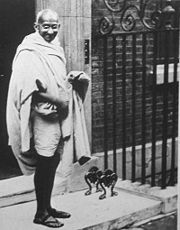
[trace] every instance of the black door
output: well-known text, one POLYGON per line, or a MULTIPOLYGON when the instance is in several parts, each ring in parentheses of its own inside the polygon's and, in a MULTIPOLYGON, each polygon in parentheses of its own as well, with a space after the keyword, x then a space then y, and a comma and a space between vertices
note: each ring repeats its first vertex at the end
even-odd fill
POLYGON ((33 31, 33 25, 35 18, 35 0, 0 0, 0 179, 11 178, 9 177, 17 176, 21 174, 20 170, 8 144, 8 140, 6 126, 6 104, 8 88, 11 72, 11 67, 13 58, 18 44, 22 41, 23 37, 33 31))

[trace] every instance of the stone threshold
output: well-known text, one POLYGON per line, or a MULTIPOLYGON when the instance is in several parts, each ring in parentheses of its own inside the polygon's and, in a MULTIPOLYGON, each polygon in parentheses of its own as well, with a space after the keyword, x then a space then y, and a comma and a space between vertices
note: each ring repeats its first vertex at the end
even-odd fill
POLYGON ((141 183, 137 182, 132 183, 130 180, 123 180, 119 179, 115 187, 124 191, 138 195, 138 196, 150 198, 156 200, 158 200, 162 202, 162 208, 161 213, 166 214, 177 210, 178 196, 178 187, 177 183, 175 186, 167 186, 166 189, 161 189, 160 187, 156 186, 157 187, 152 187, 148 184, 146 184, 142 185, 141 183))
MULTIPOLYGON (((101 229, 104 230, 108 229, 111 230, 123 228, 129 226, 131 226, 140 221, 148 219, 164 213, 169 213, 177 209, 177 186, 168 188, 163 190, 157 187, 152 188, 148 185, 142 185, 136 182, 118 180, 114 190, 118 192, 118 196, 110 197, 110 190, 107 191, 107 198, 103 200, 99 200, 99 193, 95 193, 95 188, 94 188, 91 196, 84 196, 85 190, 81 188, 86 187, 86 184, 82 184, 82 178, 78 177, 78 179, 74 174, 74 186, 71 180, 69 181, 71 185, 68 192, 62 190, 63 185, 63 181, 56 181, 54 192, 53 201, 56 207, 68 211, 72 213, 72 218, 69 220, 63 220, 66 225, 60 229, 65 230, 97 230, 101 229), (76 188, 79 191, 72 192, 76 183, 80 186, 76 188)), ((10 179, 9 185, 4 182, 4 194, 1 189, 0 198, 0 203, 2 208, 0 210, 0 215, 7 227, 7 230, 11 230, 8 220, 9 216, 12 216, 11 224, 13 227, 17 225, 23 229, 23 227, 28 226, 27 230, 36 230, 41 229, 41 226, 37 226, 32 224, 33 213, 29 213, 29 210, 35 210, 36 202, 34 201, 35 197, 33 187, 33 176, 28 177, 22 176, 23 177, 10 179), (16 188, 12 194, 12 188, 16 188), (16 218, 14 217, 14 213, 17 213, 16 218)), ((80 170, 85 170, 76 166, 74 170, 81 176, 80 170)), ((0 186, 1 186, 3 181, 2 180, 0 186)))
MULTIPOLYGON (((94 188, 91 195, 87 196, 84 194, 86 190, 79 191, 62 195, 54 196, 52 200, 53 206, 58 209, 64 210, 71 213, 71 218, 60 220, 64 223, 64 227, 60 228, 63 230, 105 230, 109 229, 110 230, 119 229, 128 226, 132 225, 137 222, 157 215, 161 212, 162 202, 156 200, 138 196, 134 194, 123 191, 119 189, 114 189, 119 195, 111 197, 110 195, 110 191, 108 190, 106 199, 99 200, 100 193, 96 193, 94 188)), ((22 229, 31 230, 39 230, 43 227, 32 223, 33 218, 36 208, 36 201, 25 203, 2 208, 0 209, 1 225, 1 229, 6 230, 22 229)))
MULTIPOLYGON (((1 180, 0 183, 0 189, 1 187, 0 194, 0 208, 8 206, 15 205, 21 203, 28 202, 34 200, 35 200, 35 196, 33 180, 33 176, 19 176, 21 177, 16 177, 6 180, 1 180)), ((55 195, 63 193, 63 190, 60 188, 63 188, 63 182, 57 181, 55 181, 55 187, 53 193, 53 195, 55 195)))
MULTIPOLYGON (((116 184, 116 189, 142 197, 162 202, 161 213, 168 213, 177 210, 177 197, 178 199, 177 190, 177 186, 172 187, 168 187, 162 190, 160 187, 149 187, 151 186, 146 184, 141 186, 141 183, 137 182, 132 183, 130 180, 124 180, 118 179, 118 181, 116 184)), ((0 208, 30 201, 35 200, 34 186, 33 181, 33 175, 29 176, 21 176, 5 180, 0 180, 0 208)), ((65 194, 70 192, 74 192, 84 190, 82 189, 87 189, 87 185, 84 180, 84 174, 90 167, 94 166, 98 166, 98 159, 93 156, 91 161, 80 167, 78 164, 74 164, 71 177, 69 177, 67 181, 65 181, 57 175, 53 192, 54 197, 56 195, 65 194)))
MULTIPOLYGON (((8 179, 4 180, 0 180, 0 208, 3 207, 14 205, 35 200, 34 184, 33 179, 34 175, 26 176, 21 176, 15 177, 8 179)), ((87 188, 87 184, 85 182, 84 178, 84 174, 88 171, 90 167, 95 166, 97 165, 98 159, 97 157, 92 157, 90 161, 85 164, 86 165, 81 166, 77 163, 73 164, 72 171, 71 176, 70 176, 65 179, 60 176, 58 172, 57 172, 55 180, 55 183, 53 191, 53 196, 63 194, 65 193, 78 191, 87 188)))

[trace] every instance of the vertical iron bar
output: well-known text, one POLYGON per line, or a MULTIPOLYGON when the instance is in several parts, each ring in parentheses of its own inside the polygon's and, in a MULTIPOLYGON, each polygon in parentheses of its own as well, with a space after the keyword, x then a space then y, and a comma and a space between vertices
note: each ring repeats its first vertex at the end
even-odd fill
POLYGON ((104 36, 103 39, 103 51, 104 49, 103 58, 103 66, 104 64, 103 68, 104 82, 104 169, 107 169, 108 167, 108 137, 107 130, 108 132, 107 121, 107 36, 104 36))
POLYGON ((115 173, 117 171, 117 167, 116 150, 116 50, 117 42, 116 37, 117 36, 113 35, 113 45, 112 49, 113 55, 113 83, 112 81, 113 85, 112 87, 113 89, 113 169, 115 173))
POLYGON ((173 41, 174 47, 173 46, 174 54, 174 68, 173 85, 173 99, 172 124, 172 145, 171 162, 171 172, 170 181, 170 185, 173 186, 175 185, 175 163, 176 145, 176 126, 177 128, 176 120, 177 102, 177 65, 178 67, 177 61, 178 57, 179 43, 179 32, 180 31, 176 30, 171 33, 173 33, 174 43, 173 41))
POLYGON ((162 4, 163 0, 162 0, 160 2, 160 8, 162 11, 163 3, 162 4))
POLYGON ((123 34, 122 39, 122 127, 123 131, 122 144, 122 160, 123 164, 122 171, 122 177, 124 181, 126 178, 126 36, 127 35, 123 34))
POLYGON ((132 182, 135 182, 136 176, 136 152, 135 154, 136 150, 135 148, 136 144, 136 34, 133 34, 132 37, 132 173, 131 178, 132 176, 132 182))
POLYGON ((152 33, 153 37, 153 72, 152 89, 152 125, 152 155, 151 172, 151 186, 155 186, 155 182, 156 166, 156 125, 157 101, 156 85, 157 81, 157 37, 158 33, 159 32, 155 31, 152 33))
POLYGON ((164 72, 164 76, 163 95, 163 133, 162 154, 162 183, 161 187, 162 189, 166 188, 166 178, 167 160, 167 141, 168 117, 168 78, 169 60, 169 32, 167 29, 165 32, 164 30, 165 36, 165 44, 167 45, 165 51, 165 55, 164 72))
POLYGON ((146 153, 145 149, 146 139, 146 52, 147 38, 147 34, 145 33, 143 33, 143 42, 142 59, 142 64, 143 68, 142 77, 142 184, 145 184, 146 172, 146 153))

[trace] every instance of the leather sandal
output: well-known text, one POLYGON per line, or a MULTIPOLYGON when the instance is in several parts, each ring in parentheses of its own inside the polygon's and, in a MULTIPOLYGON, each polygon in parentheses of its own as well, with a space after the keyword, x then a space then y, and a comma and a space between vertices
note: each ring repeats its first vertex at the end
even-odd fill
POLYGON ((71 216, 71 214, 66 212, 57 210, 53 208, 52 208, 48 209, 48 211, 49 215, 53 216, 55 218, 70 218, 71 216))
POLYGON ((39 224, 49 227, 54 228, 58 228, 64 226, 64 224, 57 220, 57 219, 50 215, 45 215, 47 216, 35 217, 33 221, 35 224, 39 224))

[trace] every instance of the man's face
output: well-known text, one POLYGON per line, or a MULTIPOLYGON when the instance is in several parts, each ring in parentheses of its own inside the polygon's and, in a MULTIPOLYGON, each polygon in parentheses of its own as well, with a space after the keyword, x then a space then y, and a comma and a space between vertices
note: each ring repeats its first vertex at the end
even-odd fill
POLYGON ((38 24, 37 27, 38 30, 40 35, 44 38, 45 41, 50 42, 55 38, 58 32, 60 26, 57 18, 56 17, 51 15, 52 16, 50 16, 47 15, 42 18, 41 23, 38 24))

